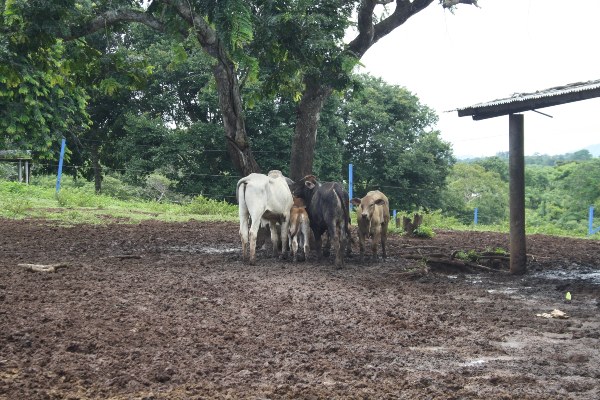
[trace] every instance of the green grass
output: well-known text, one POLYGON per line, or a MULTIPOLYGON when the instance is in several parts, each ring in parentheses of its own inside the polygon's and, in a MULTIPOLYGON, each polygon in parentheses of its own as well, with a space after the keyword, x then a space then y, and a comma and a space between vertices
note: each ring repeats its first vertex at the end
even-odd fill
MULTIPOLYGON (((437 230, 469 231, 484 232, 499 232, 508 234, 510 231, 509 221, 499 224, 488 225, 484 224, 463 224, 455 218, 444 215, 438 210, 433 212, 423 213, 423 221, 422 228, 424 228, 424 233, 421 237, 428 237, 427 233, 432 229, 437 230)), ((587 225, 582 224, 575 230, 569 230, 547 223, 540 225, 534 225, 530 223, 526 227, 526 235, 536 234, 540 234, 556 236, 585 238, 594 239, 600 239, 600 233, 590 236, 587 233, 587 225)), ((393 233, 403 234, 402 227, 396 228, 395 221, 390 221, 388 230, 393 233)), ((402 214, 398 216, 402 219, 402 214)))
MULTIPOLYGON (((145 220, 154 220, 167 222, 206 221, 238 221, 237 205, 211 199, 200 196, 177 203, 145 200, 135 196, 136 190, 113 178, 110 182, 111 190, 107 190, 111 195, 95 194, 92 182, 63 177, 61 192, 57 195, 55 191, 55 177, 33 177, 30 185, 14 182, 0 181, 0 218, 20 219, 27 218, 35 218, 53 221, 60 225, 123 223, 138 223, 145 220)), ((423 222, 420 233, 423 238, 432 237, 437 230, 480 231, 509 232, 509 224, 485 225, 462 224, 454 218, 445 216, 439 211, 423 213, 423 222)), ((539 225, 529 224, 526 228, 526 234, 543 234, 556 236, 577 237, 596 239, 600 238, 600 232, 592 236, 587 236, 587 225, 579 227, 575 230, 569 230, 549 224, 539 225)), ((395 221, 390 221, 389 233, 403 234, 402 226, 396 228, 395 221)), ((356 215, 352 212, 352 221, 356 222, 356 215)))
POLYGON ((55 184, 44 178, 29 185, 13 182, 0 182, 0 218, 22 219, 27 218, 37 218, 54 221, 62 225, 87 224, 104 224, 113 222, 126 223, 136 223, 146 220, 154 220, 168 222, 184 222, 194 220, 205 221, 209 220, 232 221, 238 220, 237 206, 214 200, 198 197, 180 204, 159 202, 140 199, 122 200, 110 196, 94 194, 93 185, 76 183, 67 177, 63 180, 60 192, 56 193, 55 184))

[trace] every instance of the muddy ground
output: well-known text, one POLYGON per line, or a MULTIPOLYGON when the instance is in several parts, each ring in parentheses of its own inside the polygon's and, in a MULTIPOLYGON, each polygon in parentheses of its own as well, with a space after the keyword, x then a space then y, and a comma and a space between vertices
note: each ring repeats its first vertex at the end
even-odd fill
POLYGON ((526 276, 513 276, 500 272, 467 273, 459 269, 428 266, 414 254, 450 254, 456 250, 509 248, 506 234, 467 232, 438 232, 434 239, 424 240, 391 235, 388 245, 388 259, 378 263, 362 263, 354 256, 341 271, 328 262, 317 263, 312 253, 307 262, 294 264, 269 258, 269 249, 259 252, 258 266, 242 263, 236 223, 169 223, 147 222, 136 225, 58 227, 43 221, 0 220, 0 399, 488 399, 599 399, 600 391, 600 241, 540 236, 528 236, 529 266, 526 276), (28 271, 18 264, 66 264, 55 273, 28 271), (557 308, 566 313, 569 319, 550 319, 538 316, 557 308), (565 292, 570 291, 573 299, 566 303, 565 292))

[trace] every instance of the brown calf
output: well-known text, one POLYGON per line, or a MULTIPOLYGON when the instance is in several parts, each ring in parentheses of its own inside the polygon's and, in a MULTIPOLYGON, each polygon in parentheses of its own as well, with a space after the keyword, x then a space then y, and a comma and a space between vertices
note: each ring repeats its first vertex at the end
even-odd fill
POLYGON ((309 233, 310 229, 309 220, 304 201, 300 198, 294 196, 294 204, 290 211, 289 238, 289 244, 294 262, 297 261, 298 250, 299 246, 303 248, 305 260, 308 255, 309 249, 309 233))

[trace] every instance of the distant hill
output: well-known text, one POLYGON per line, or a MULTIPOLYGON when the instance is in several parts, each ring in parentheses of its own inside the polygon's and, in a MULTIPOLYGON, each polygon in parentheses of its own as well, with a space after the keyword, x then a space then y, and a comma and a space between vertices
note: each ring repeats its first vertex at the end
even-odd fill
MULTIPOLYGON (((600 142, 599 144, 591 145, 572 153, 568 153, 557 155, 539 154, 529 155, 525 155, 525 163, 529 165, 545 165, 550 166, 565 162, 586 160, 591 158, 600 157, 600 142)), ((492 158, 498 158, 507 162, 509 158, 509 152, 498 152, 495 156, 489 157, 483 157, 459 158, 459 162, 471 163, 492 158)))
POLYGON ((599 157, 600 155, 600 143, 592 145, 585 147, 586 151, 587 150, 595 157, 599 157))
MULTIPOLYGON (((529 156, 525 156, 525 163, 530 164, 535 164, 552 165, 557 161, 569 161, 581 159, 577 153, 583 150, 588 150, 593 157, 600 157, 600 143, 590 145, 572 153, 558 154, 553 155, 545 154, 536 154, 529 156)), ((497 157, 508 162, 508 151, 498 152, 495 156, 485 157, 458 156, 458 161, 468 163, 487 159, 488 158, 497 157)))

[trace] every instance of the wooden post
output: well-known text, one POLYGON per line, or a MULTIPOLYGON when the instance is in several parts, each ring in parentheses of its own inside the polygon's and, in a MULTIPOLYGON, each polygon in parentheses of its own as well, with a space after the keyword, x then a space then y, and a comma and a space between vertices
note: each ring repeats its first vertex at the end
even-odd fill
POLYGON ((524 116, 521 114, 509 114, 509 174, 510 180, 509 184, 510 208, 510 274, 524 274, 526 271, 526 246, 525 223, 525 190, 524 167, 524 116))

